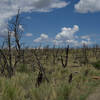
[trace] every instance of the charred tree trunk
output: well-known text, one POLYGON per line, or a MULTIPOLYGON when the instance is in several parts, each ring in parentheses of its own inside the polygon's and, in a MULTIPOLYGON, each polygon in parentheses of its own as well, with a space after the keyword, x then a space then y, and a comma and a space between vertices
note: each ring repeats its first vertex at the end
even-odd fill
POLYGON ((62 66, 63 68, 67 67, 68 63, 68 58, 69 48, 69 44, 66 49, 65 47, 65 55, 66 53, 65 58, 65 63, 63 57, 61 54, 61 60, 62 66))
POLYGON ((45 73, 45 69, 44 68, 40 62, 40 61, 37 55, 35 50, 34 49, 34 53, 37 63, 37 64, 39 68, 39 72, 38 76, 37 81, 36 83, 40 83, 38 84, 39 86, 42 81, 42 80, 44 76, 44 78, 48 83, 49 81, 45 73), (41 80, 40 78, 41 76, 41 80))

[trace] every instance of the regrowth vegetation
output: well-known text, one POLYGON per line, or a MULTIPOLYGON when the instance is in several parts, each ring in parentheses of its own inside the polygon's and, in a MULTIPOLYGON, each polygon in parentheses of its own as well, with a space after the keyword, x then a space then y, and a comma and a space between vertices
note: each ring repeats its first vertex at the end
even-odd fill
POLYGON ((100 73, 99 71, 100 67, 100 47, 96 45, 90 48, 84 44, 83 47, 79 48, 72 48, 68 45, 64 48, 58 48, 54 46, 52 47, 54 48, 49 48, 49 46, 47 46, 41 49, 41 47, 32 49, 25 48, 20 42, 21 35, 23 31, 19 28, 21 24, 19 18, 20 17, 19 10, 15 20, 15 21, 8 26, 8 35, 4 42, 3 41, 2 46, 0 49, 0 100, 85 100, 88 95, 94 88, 94 87, 100 83, 99 77, 100 73))

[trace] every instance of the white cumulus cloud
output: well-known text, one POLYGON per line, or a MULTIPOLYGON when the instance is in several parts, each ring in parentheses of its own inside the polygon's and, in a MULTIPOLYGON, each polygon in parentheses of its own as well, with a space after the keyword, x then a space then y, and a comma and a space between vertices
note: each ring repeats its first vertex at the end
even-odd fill
POLYGON ((68 5, 68 3, 62 0, 0 0, 0 36, 5 36, 6 33, 5 28, 7 28, 7 26, 8 20, 9 20, 14 16, 16 15, 19 8, 21 9, 21 12, 38 12, 36 11, 41 12, 49 12, 56 8, 60 8, 64 7, 68 5))
POLYGON ((50 38, 47 34, 41 34, 39 38, 38 36, 38 38, 34 40, 34 42, 39 43, 47 43, 45 42, 56 44, 54 45, 59 45, 60 47, 60 45, 64 46, 68 44, 72 46, 82 46, 83 44, 90 45, 94 43, 92 42, 90 36, 88 35, 83 35, 79 36, 76 34, 79 30, 79 26, 78 25, 74 25, 71 29, 71 27, 64 27, 62 28, 60 33, 59 33, 55 36, 50 38))
POLYGON ((32 33, 27 33, 26 35, 27 37, 31 37, 32 35, 32 33))
POLYGON ((68 44, 72 46, 80 46, 84 44, 88 45, 92 44, 91 39, 88 35, 84 35, 80 37, 76 34, 74 33, 77 33, 79 30, 79 26, 78 25, 74 25, 71 29, 71 27, 63 27, 60 33, 58 33, 53 41, 53 42, 55 45, 59 45, 66 44, 64 45, 68 44))
POLYGON ((80 13, 85 13, 92 12, 96 12, 100 11, 100 0, 81 0, 76 4, 75 5, 75 10, 80 13))
POLYGON ((44 34, 41 34, 40 37, 39 37, 33 41, 37 43, 43 42, 47 42, 48 40, 48 35, 44 34))
POLYGON ((84 45, 89 45, 94 44, 89 40, 82 40, 81 43, 81 45, 86 44, 84 45))
POLYGON ((90 40, 90 36, 88 35, 83 35, 85 36, 81 36, 80 38, 86 40, 90 40))
POLYGON ((74 45, 78 45, 78 41, 76 39, 79 37, 75 34, 78 30, 79 32, 79 26, 78 25, 74 25, 71 29, 71 27, 64 27, 60 30, 62 31, 56 35, 54 40, 53 41, 54 44, 56 45, 69 44, 74 45))
POLYGON ((79 30, 79 26, 78 25, 74 25, 73 28, 68 27, 67 29, 67 27, 63 27, 61 31, 61 32, 56 35, 56 40, 64 40, 62 41, 70 40, 74 38, 74 34, 79 30))

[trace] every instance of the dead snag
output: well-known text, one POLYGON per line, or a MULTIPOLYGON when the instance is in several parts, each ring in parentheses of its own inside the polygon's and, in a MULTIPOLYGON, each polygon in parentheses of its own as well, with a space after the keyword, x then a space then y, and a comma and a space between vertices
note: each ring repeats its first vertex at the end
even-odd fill
POLYGON ((16 49, 20 56, 20 53, 21 49, 19 39, 20 41, 20 32, 19 28, 20 28, 19 16, 20 12, 19 14, 20 10, 19 8, 18 13, 16 17, 16 20, 14 24, 14 33, 16 45, 17 46, 16 49))
POLYGON ((43 80, 43 73, 39 71, 38 76, 36 82, 36 87, 39 87, 43 80))
POLYGON ((8 31, 8 50, 9 62, 9 70, 8 71, 10 76, 9 76, 10 78, 13 74, 12 59, 12 55, 11 44, 11 33, 12 32, 8 31))
POLYGON ((2 56, 5 57, 5 54, 3 53, 5 42, 5 40, 4 40, 1 47, 0 52, 0 63, 1 67, 0 68, 1 74, 5 75, 3 74, 5 74, 5 70, 6 62, 3 62, 6 60, 2 61, 2 56))
POLYGON ((83 43, 82 54, 82 58, 83 58, 81 62, 82 63, 85 65, 88 64, 88 58, 87 49, 88 49, 86 45, 84 44, 83 43))
POLYGON ((53 49, 53 64, 56 64, 57 56, 58 58, 59 48, 56 48, 54 44, 53 49))
POLYGON ((61 56, 61 61, 63 68, 67 67, 68 63, 68 58, 69 48, 69 44, 66 49, 65 47, 65 63, 62 55, 61 56))
POLYGON ((45 70, 39 59, 35 50, 34 51, 34 55, 36 59, 38 67, 39 67, 39 74, 38 75, 36 84, 41 85, 40 84, 42 82, 43 76, 44 78, 48 83, 49 81, 45 73, 45 70), (40 80, 40 78, 41 78, 41 79, 40 80), (38 84, 38 83, 39 83, 39 84, 38 84))
POLYGON ((72 73, 69 75, 69 79, 68 82, 71 83, 72 81, 73 76, 72 73))
POLYGON ((0 54, 2 62, 1 60, 0 64, 2 65, 1 72, 2 73, 5 75, 5 70, 6 68, 8 72, 9 70, 9 66, 6 55, 4 54, 3 49, 0 49, 0 54))
POLYGON ((17 66, 17 65, 21 60, 22 58, 24 64, 24 48, 22 51, 21 46, 20 39, 23 32, 23 29, 21 28, 20 17, 20 9, 18 9, 18 13, 17 13, 15 21, 10 25, 12 26, 9 26, 9 27, 11 31, 11 33, 12 31, 14 36, 15 42, 14 40, 15 44, 15 47, 14 45, 16 55, 15 53, 14 57, 14 61, 13 68, 15 73, 17 66), (11 27, 12 27, 12 28, 11 29, 11 27))
POLYGON ((8 25, 8 35, 6 39, 7 48, 3 49, 3 48, 5 44, 4 41, 2 45, 2 49, 0 49, 0 53, 1 57, 0 61, 1 71, 1 75, 3 73, 4 74, 5 72, 5 76, 11 78, 14 74, 17 63, 20 61, 20 54, 21 50, 20 39, 19 35, 21 34, 20 24, 19 19, 19 11, 18 9, 18 13, 16 17, 16 21, 15 21, 11 24, 8 25), (12 54, 15 53, 15 55, 12 54), (13 39, 12 37, 13 35, 13 39))
MULTIPOLYGON (((7 46, 8 46, 8 49, 7 50, 8 52, 7 53, 9 53, 7 55, 4 53, 4 49, 3 49, 4 43, 3 43, 2 49, 0 49, 0 53, 2 58, 1 58, 1 66, 2 66, 1 73, 4 74, 4 71, 7 70, 8 75, 7 75, 8 77, 11 77, 13 75, 13 68, 12 68, 11 34, 10 31, 8 31, 8 36, 7 36, 7 46)), ((6 76, 6 75, 5 76, 6 76)))

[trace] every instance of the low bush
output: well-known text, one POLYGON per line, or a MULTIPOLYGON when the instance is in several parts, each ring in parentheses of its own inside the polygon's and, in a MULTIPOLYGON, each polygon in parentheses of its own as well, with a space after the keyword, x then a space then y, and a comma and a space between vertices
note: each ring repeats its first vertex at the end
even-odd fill
POLYGON ((93 67, 95 67, 95 68, 100 70, 100 61, 95 62, 93 63, 93 67))

